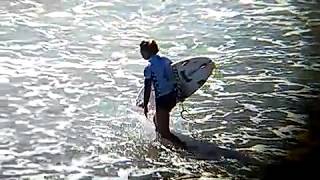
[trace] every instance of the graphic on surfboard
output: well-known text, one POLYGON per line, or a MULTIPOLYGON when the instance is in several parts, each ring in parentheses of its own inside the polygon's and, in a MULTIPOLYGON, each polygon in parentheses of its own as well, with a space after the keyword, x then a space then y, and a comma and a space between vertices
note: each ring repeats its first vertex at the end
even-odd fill
MULTIPOLYGON (((177 98, 178 102, 183 102, 186 98, 190 96, 197 90, 205 83, 215 67, 215 65, 211 59, 204 57, 196 57, 176 62, 172 64, 173 69, 175 77, 177 84, 177 92, 178 96, 177 98)), ((136 105, 141 108, 143 104, 144 92, 144 85, 139 91, 136 100, 136 105)), ((155 109, 155 98, 154 89, 152 89, 149 104, 149 109, 155 109)))

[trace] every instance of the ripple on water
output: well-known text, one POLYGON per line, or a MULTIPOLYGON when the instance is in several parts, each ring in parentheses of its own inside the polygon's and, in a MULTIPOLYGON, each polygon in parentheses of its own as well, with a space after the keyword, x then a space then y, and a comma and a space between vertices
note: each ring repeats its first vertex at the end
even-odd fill
POLYGON ((143 68, 147 62, 141 59, 138 48, 141 40, 152 38, 158 40, 162 53, 175 61, 199 55, 211 57, 219 66, 221 77, 210 77, 204 87, 189 98, 184 104, 188 111, 185 113, 186 119, 182 119, 179 114, 180 109, 176 108, 172 114, 172 127, 178 131, 219 146, 247 153, 263 162, 273 161, 286 154, 288 147, 295 142, 295 135, 305 132, 306 114, 300 110, 304 101, 314 100, 319 94, 319 64, 317 34, 317 2, 274 2, 245 0, 225 2, 191 2, 166 1, 130 2, 119 0, 115 2, 64 1, 58 2, 29 0, 12 2, 0 1, 0 157, 0 178, 27 178, 42 179, 46 177, 54 179, 82 179, 107 178, 124 179, 129 177, 138 179, 159 176, 171 178, 182 176, 216 178, 246 177, 252 169, 244 160, 236 160, 225 158, 213 160, 197 160, 183 153, 172 150, 153 142, 155 135, 152 121, 145 121, 143 110, 133 107, 135 95, 142 84, 143 68))

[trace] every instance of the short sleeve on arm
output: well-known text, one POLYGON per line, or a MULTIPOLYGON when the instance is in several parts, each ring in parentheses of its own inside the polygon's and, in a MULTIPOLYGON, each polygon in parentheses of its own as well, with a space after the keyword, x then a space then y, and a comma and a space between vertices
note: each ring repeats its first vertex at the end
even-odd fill
POLYGON ((172 64, 172 61, 169 59, 165 57, 162 57, 167 63, 172 64))
POLYGON ((151 70, 150 65, 149 65, 145 67, 144 71, 144 75, 145 79, 151 79, 151 70))

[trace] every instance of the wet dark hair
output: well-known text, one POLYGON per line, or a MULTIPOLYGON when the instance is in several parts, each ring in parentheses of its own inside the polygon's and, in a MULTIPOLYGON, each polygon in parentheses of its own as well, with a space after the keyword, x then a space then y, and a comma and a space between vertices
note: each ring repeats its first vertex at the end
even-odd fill
POLYGON ((147 52, 151 53, 151 55, 156 55, 159 51, 159 49, 157 44, 153 39, 151 42, 147 41, 142 41, 140 44, 140 49, 144 51, 149 51, 147 52))

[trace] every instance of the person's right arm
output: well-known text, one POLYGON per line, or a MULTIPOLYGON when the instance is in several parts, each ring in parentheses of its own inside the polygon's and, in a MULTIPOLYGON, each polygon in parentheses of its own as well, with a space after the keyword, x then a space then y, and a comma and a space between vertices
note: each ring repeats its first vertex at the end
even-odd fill
POLYGON ((144 100, 143 104, 145 116, 147 117, 148 109, 148 105, 150 97, 151 91, 152 80, 151 79, 151 71, 150 66, 147 66, 144 71, 144 79, 145 77, 144 84, 144 100))
POLYGON ((145 79, 144 82, 144 104, 143 104, 145 116, 147 117, 148 109, 148 105, 150 97, 151 91, 151 81, 152 83, 151 79, 145 79))

